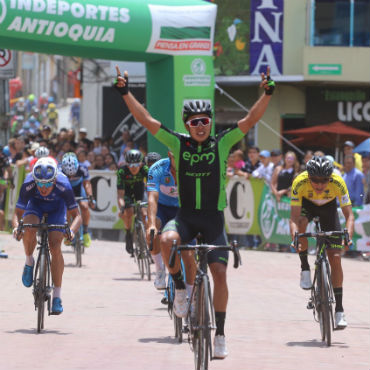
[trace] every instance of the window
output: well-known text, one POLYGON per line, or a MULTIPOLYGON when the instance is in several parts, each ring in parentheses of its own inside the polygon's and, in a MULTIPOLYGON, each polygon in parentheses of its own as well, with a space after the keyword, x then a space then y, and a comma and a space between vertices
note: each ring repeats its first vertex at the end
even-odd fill
POLYGON ((311 37, 311 46, 370 46, 370 32, 369 28, 370 18, 370 0, 312 0, 311 26, 312 30, 311 37))

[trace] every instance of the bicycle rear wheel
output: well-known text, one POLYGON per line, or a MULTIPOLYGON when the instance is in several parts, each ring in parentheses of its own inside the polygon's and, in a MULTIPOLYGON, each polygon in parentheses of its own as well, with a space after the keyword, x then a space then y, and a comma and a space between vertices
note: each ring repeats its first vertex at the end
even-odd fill
POLYGON ((321 265, 321 305, 322 321, 322 325, 324 329, 324 337, 322 338, 323 342, 326 338, 327 347, 331 345, 331 318, 330 311, 329 292, 329 288, 327 268, 325 261, 321 265))
POLYGON ((75 235, 75 247, 76 265, 77 267, 81 267, 82 265, 82 245, 79 230, 75 235))
POLYGON ((39 334, 43 328, 44 330, 45 299, 46 285, 46 278, 47 268, 46 264, 47 262, 46 258, 45 251, 42 251, 35 271, 34 288, 35 304, 37 311, 37 331, 39 334))
POLYGON ((208 282, 206 276, 203 276, 197 290, 196 303, 196 323, 195 327, 193 347, 194 347, 195 370, 207 370, 208 368, 209 355, 210 337, 210 326, 209 309, 208 305, 209 299, 208 282))
POLYGON ((137 245, 136 247, 139 252, 138 259, 139 272, 142 280, 146 276, 149 282, 151 279, 151 275, 150 264, 151 260, 150 255, 145 238, 145 231, 144 226, 142 222, 138 222, 136 229, 137 235, 136 242, 137 240, 137 245))

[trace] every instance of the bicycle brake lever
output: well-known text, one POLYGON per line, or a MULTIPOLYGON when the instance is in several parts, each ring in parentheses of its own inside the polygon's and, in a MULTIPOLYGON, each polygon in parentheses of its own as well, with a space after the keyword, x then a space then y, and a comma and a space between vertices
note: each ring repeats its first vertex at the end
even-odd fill
POLYGON ((174 239, 172 244, 171 251, 171 252, 169 260, 169 267, 172 268, 174 267, 175 261, 175 257, 177 253, 178 246, 177 245, 177 241, 175 240, 174 239))
POLYGON ((298 249, 298 238, 299 240, 298 236, 298 232, 296 231, 294 235, 294 243, 293 241, 294 245, 294 247, 297 251, 298 249))

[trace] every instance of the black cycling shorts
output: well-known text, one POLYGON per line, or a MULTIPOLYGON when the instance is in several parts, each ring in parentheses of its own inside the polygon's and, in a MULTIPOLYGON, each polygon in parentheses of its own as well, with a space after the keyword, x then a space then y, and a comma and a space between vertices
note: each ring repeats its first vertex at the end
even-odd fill
MULTIPOLYGON (((168 231, 176 231, 180 235, 181 243, 188 244, 200 233, 201 233, 206 244, 217 245, 227 245, 226 234, 224 230, 224 215, 222 211, 205 211, 193 210, 179 209, 174 220, 169 221, 162 230, 162 233, 168 231)), ((216 262, 227 265, 228 261, 228 251, 219 251, 215 250, 208 253, 208 263, 210 264, 216 262)))
MULTIPOLYGON (((303 197, 302 201, 301 216, 305 217, 310 221, 317 216, 320 218, 320 225, 322 231, 342 231, 341 227, 338 214, 337 207, 337 203, 336 198, 326 204, 319 206, 310 201, 303 197)), ((334 236, 329 238, 332 248, 343 248, 342 243, 342 238, 339 236, 334 236)))

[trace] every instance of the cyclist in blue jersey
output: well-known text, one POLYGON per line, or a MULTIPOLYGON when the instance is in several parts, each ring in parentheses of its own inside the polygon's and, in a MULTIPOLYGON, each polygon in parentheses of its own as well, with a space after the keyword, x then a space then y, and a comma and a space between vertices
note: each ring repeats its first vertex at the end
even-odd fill
MULTIPOLYGON (((126 70, 123 77, 116 66, 117 76, 114 87, 120 94, 134 118, 148 130, 157 139, 171 150, 174 155, 180 207, 175 219, 167 224, 161 236, 161 252, 167 267, 173 278, 176 287, 175 291, 174 312, 179 317, 185 317, 187 312, 187 295, 181 272, 180 261, 176 256, 174 267, 170 269, 168 265, 171 247, 174 239, 180 244, 190 242, 198 233, 202 233, 205 244, 227 245, 224 227, 224 220, 223 211, 226 206, 226 165, 229 152, 233 145, 242 139, 253 126, 261 119, 267 108, 275 87, 275 83, 270 77, 270 67, 266 73, 261 73, 262 80, 260 86, 264 89, 264 93, 251 108, 246 116, 242 118, 227 130, 220 132, 215 136, 211 136, 212 122, 212 107, 208 101, 200 100, 186 101, 183 106, 182 118, 188 135, 180 134, 169 129, 156 119, 152 117, 143 105, 139 103, 129 90, 128 74, 126 70)), ((214 302, 216 325, 216 330, 214 344, 214 358, 225 358, 228 354, 224 332, 228 292, 226 275, 228 258, 228 252, 211 251, 208 255, 208 261, 214 284, 214 302)))
MULTIPOLYGON (((36 237, 37 229, 25 229, 24 233, 18 234, 17 228, 21 219, 23 218, 24 223, 36 224, 41 222, 44 213, 48 213, 48 224, 65 224, 67 213, 73 220, 71 226, 71 240, 81 224, 81 217, 74 196, 73 191, 67 177, 58 170, 56 162, 52 158, 46 157, 39 159, 33 168, 32 173, 28 174, 20 190, 19 198, 16 204, 15 213, 13 217, 13 235, 16 240, 23 239, 23 243, 26 257, 26 261, 23 272, 22 279, 24 286, 29 287, 33 284, 33 275, 34 263, 33 252, 37 243, 36 237)), ((64 261, 61 249, 61 245, 63 238, 63 231, 55 229, 49 232, 49 247, 52 258, 51 265, 51 271, 53 283, 54 284, 52 306, 52 314, 57 315, 61 314, 63 311, 61 296, 62 277, 64 268, 64 261)))
MULTIPOLYGON (((152 257, 156 266, 156 277, 154 284, 158 290, 166 288, 166 278, 165 268, 161 254, 160 247, 160 240, 159 235, 166 224, 176 216, 179 207, 175 164, 174 158, 172 152, 168 152, 168 158, 162 159, 158 161, 149 168, 147 189, 148 195, 148 210, 147 239, 149 243, 150 237, 150 230, 154 230, 155 237, 153 246, 152 257)), ((183 252, 182 255, 185 262, 187 279, 186 284, 186 289, 190 297, 193 286, 195 271, 195 263, 191 252, 183 252)))
POLYGON ((90 215, 89 206, 93 209, 95 208, 95 202, 93 198, 92 192, 92 188, 90 180, 88 168, 84 165, 78 162, 76 154, 72 152, 68 152, 63 155, 61 165, 62 171, 68 178, 72 187, 75 197, 87 197, 90 201, 80 201, 79 204, 82 217, 83 237, 83 242, 85 247, 89 247, 91 244, 91 239, 90 235, 88 231, 88 227, 90 219, 90 215))

